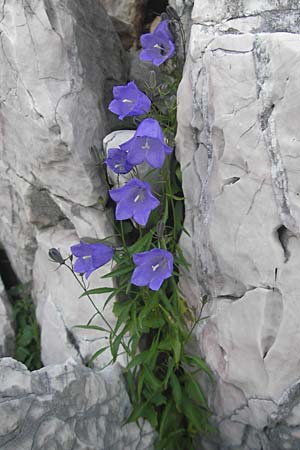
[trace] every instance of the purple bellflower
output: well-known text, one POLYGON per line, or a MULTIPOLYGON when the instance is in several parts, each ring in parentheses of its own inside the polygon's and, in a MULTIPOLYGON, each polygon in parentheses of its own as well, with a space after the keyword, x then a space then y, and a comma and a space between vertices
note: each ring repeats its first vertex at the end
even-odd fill
POLYGON ((152 250, 140 253, 133 254, 133 260, 136 266, 131 279, 132 284, 139 286, 149 286, 150 289, 156 291, 160 288, 164 280, 171 276, 173 269, 173 257, 171 253, 165 250, 159 249, 152 249, 152 250))
POLYGON ((140 53, 140 60, 151 61, 154 65, 159 66, 172 56, 175 50, 174 41, 173 37, 168 27, 168 20, 162 20, 152 33, 147 33, 142 35, 140 41, 143 48, 140 53))
POLYGON ((109 149, 108 156, 106 160, 105 161, 112 171, 118 174, 125 174, 132 170, 133 166, 133 165, 129 163, 127 159, 128 153, 125 149, 123 149, 121 144, 120 148, 113 148, 109 149))
POLYGON ((113 92, 114 98, 109 105, 108 108, 113 113, 117 114, 119 119, 122 120, 127 116, 135 116, 145 114, 149 112, 151 107, 151 101, 144 93, 139 90, 134 81, 130 81, 127 85, 121 86, 117 86, 113 87, 113 92))
POLYGON ((172 149, 165 144, 162 130, 157 120, 150 118, 146 118, 139 125, 133 137, 128 141, 122 144, 122 148, 128 152, 127 161, 134 165, 140 164, 146 161, 154 168, 159 168, 163 165, 166 155, 171 153, 172 149))
POLYGON ((113 256, 113 249, 110 247, 101 243, 97 243, 91 244, 80 241, 80 244, 75 245, 71 247, 71 251, 73 255, 77 257, 77 259, 74 265, 74 271, 77 273, 84 273, 87 280, 91 273, 111 260, 113 256))
POLYGON ((150 184, 135 178, 127 182, 127 184, 119 188, 110 190, 109 193, 111 198, 117 203, 116 212, 116 220, 122 220, 133 218, 139 225, 145 226, 152 210, 156 208, 160 203, 158 199, 154 197, 151 191, 150 184))

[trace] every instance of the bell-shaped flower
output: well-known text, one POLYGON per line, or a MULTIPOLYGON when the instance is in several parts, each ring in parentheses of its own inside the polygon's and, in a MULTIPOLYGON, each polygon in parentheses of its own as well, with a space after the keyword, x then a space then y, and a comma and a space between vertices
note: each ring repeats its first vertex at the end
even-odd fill
POLYGON ((127 85, 121 86, 117 86, 113 87, 113 92, 114 98, 109 105, 108 108, 113 113, 117 114, 119 119, 122 120, 127 116, 134 116, 141 115, 145 114, 149 112, 151 107, 151 100, 144 93, 139 90, 134 81, 130 81, 127 85))
POLYGON ((133 137, 128 141, 122 144, 122 148, 128 152, 127 161, 135 166, 142 163, 145 161, 154 168, 159 168, 163 165, 166 155, 171 153, 172 149, 165 144, 162 130, 157 120, 150 118, 146 118, 139 125, 133 137))
POLYGON ((145 226, 152 210, 156 208, 160 203, 158 199, 152 195, 150 184, 135 178, 129 181, 123 186, 119 188, 110 190, 109 192, 110 196, 117 204, 115 215, 117 220, 124 220, 132 218, 140 225, 145 226))
POLYGON ((85 274, 85 278, 87 279, 93 271, 104 265, 112 259, 113 255, 113 249, 105 244, 99 243, 86 243, 80 240, 80 244, 77 244, 71 247, 71 251, 73 255, 77 257, 77 259, 74 265, 74 272, 79 273, 85 274))
POLYGON ((154 65, 159 66, 172 56, 175 50, 174 41, 173 37, 168 27, 168 20, 162 20, 152 33, 147 33, 142 35, 140 41, 143 48, 140 53, 140 60, 151 61, 154 65))
POLYGON ((166 250, 160 249, 151 249, 153 250, 134 254, 133 256, 133 260, 136 266, 131 279, 132 284, 139 286, 149 286, 150 289, 156 291, 160 288, 164 280, 171 276, 173 269, 173 255, 166 250))
POLYGON ((127 158, 128 156, 128 152, 124 149, 123 149, 121 144, 120 148, 113 148, 109 149, 108 154, 108 156, 105 162, 112 171, 118 174, 125 174, 132 170, 133 166, 132 164, 128 162, 127 158))

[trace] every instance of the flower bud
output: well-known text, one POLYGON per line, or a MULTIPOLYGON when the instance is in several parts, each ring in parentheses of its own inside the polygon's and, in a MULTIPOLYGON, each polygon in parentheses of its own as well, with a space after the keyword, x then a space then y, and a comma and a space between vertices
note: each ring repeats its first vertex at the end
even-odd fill
POLYGON ((53 261, 60 264, 64 264, 65 262, 61 254, 58 249, 54 248, 50 248, 48 252, 49 258, 53 261))

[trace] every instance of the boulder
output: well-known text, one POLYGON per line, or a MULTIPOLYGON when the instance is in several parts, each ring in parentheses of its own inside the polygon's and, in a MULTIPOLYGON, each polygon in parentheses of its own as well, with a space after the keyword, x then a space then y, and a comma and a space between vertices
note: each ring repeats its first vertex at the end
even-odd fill
POLYGON ((300 39, 299 12, 294 1, 268 1, 212 2, 194 1, 193 18, 188 57, 178 96, 178 114, 177 155, 181 163, 185 201, 185 227, 192 236, 182 235, 181 245, 192 266, 189 273, 183 273, 180 283, 191 306, 200 309, 202 295, 209 297, 202 314, 208 318, 198 326, 195 335, 199 350, 215 374, 215 385, 206 387, 213 413, 213 421, 220 432, 219 440, 211 437, 202 442, 203 448, 217 450, 299 449, 300 445, 299 385, 300 363, 298 352, 300 337, 298 318, 300 314, 299 292, 300 240, 300 189, 298 173, 300 169, 299 147, 300 135, 298 120, 300 112, 300 39))
MULTIPOLYGON (((17 275, 22 282, 33 281, 34 289, 32 295, 36 302, 39 321, 44 327, 42 331, 42 358, 46 364, 63 362, 66 356, 77 353, 78 348, 66 340, 66 328, 83 323, 92 311, 85 299, 79 307, 76 303, 82 291, 73 284, 69 275, 62 281, 61 276, 48 261, 48 248, 60 246, 66 256, 69 252, 69 247, 84 237, 102 238, 113 234, 109 213, 103 206, 107 197, 107 188, 99 156, 103 137, 114 128, 117 118, 107 110, 114 84, 123 84, 127 79, 127 61, 122 46, 109 17, 100 3, 93 0, 82 2, 78 0, 29 0, 25 2, 0 0, 0 76, 1 80, 0 91, 0 240, 3 244, 17 275), (73 349, 68 355, 65 350, 73 345, 73 349)), ((84 339, 91 340, 90 331, 84 339)), ((82 357, 87 356, 83 350, 82 357)))
POLYGON ((10 358, 3 358, 0 362, 0 376, 1 386, 0 399, 1 403, 0 420, 0 447, 4 450, 55 450, 153 450, 154 435, 149 424, 141 421, 139 428, 135 423, 123 425, 130 412, 131 406, 125 388, 121 372, 118 366, 109 367, 102 371, 92 370, 69 359, 65 364, 52 366, 30 373, 24 365, 10 358))

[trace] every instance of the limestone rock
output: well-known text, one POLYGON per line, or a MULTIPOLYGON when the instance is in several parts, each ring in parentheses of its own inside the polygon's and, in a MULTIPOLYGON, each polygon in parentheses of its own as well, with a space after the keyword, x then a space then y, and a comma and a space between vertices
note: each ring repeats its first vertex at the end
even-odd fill
MULTIPOLYGON (((83 361, 87 361, 95 351, 107 346, 107 333, 77 328, 77 326, 86 325, 96 311, 87 297, 79 298, 83 291, 70 272, 64 266, 60 267, 49 260, 48 249, 57 246, 65 259, 70 253, 70 246, 79 242, 75 231, 57 227, 55 231, 46 229, 37 234, 38 249, 36 253, 33 271, 34 284, 33 289, 37 306, 36 313, 41 329, 42 358, 44 365, 61 363, 71 356, 83 361)), ((111 279, 104 280, 100 277, 112 269, 111 262, 91 274, 86 285, 89 290, 98 287, 112 287, 111 279)), ((98 226, 102 231, 102 235, 97 236, 103 238, 113 233, 104 215, 104 220, 98 222, 98 226)), ((95 362, 97 366, 101 366, 109 362, 111 358, 110 351, 106 350, 95 362)), ((109 304, 103 313, 106 319, 113 325, 115 320, 112 310, 112 304, 109 304)), ((107 295, 102 294, 92 297, 97 306, 101 311, 107 295)), ((97 325, 108 328, 98 315, 93 321, 93 325, 97 325)), ((87 223, 85 228, 89 231, 87 223)), ((93 237, 92 233, 88 236, 93 237)))
POLYGON ((85 321, 91 310, 86 301, 76 307, 81 290, 75 288, 66 273, 62 282, 61 272, 55 272, 47 257, 48 248, 61 246, 65 254, 69 254, 69 246, 76 243, 83 237, 101 238, 114 233, 109 224, 110 216, 102 206, 107 199, 107 187, 101 174, 98 151, 102 146, 102 139, 117 123, 116 117, 106 109, 112 97, 112 87, 127 80, 127 62, 120 41, 108 16, 100 3, 93 0, 82 2, 78 0, 29 0, 25 2, 0 0, 0 188, 0 237, 16 273, 22 282, 33 280, 33 297, 36 301, 39 320, 45 327, 42 331, 42 356, 45 363, 61 362, 85 343, 87 351, 82 351, 82 357, 87 356, 90 334, 81 334, 83 341, 68 354, 67 349, 71 344, 66 338, 66 330, 85 321))
POLYGON ((140 34, 143 21, 145 2, 140 0, 99 0, 104 7, 111 18, 125 48, 127 49, 136 44, 140 34))
POLYGON ((12 325, 12 312, 1 278, 0 279, 0 357, 11 356, 13 353, 15 345, 15 336, 14 331, 12 325))
POLYGON ((221 432, 218 443, 212 438, 203 443, 204 448, 218 450, 298 449, 300 445, 299 386, 300 363, 298 353, 300 341, 299 325, 300 307, 299 301, 300 231, 299 175, 300 167, 299 148, 300 134, 298 120, 300 112, 300 28, 297 20, 296 1, 274 1, 208 2, 195 0, 188 58, 178 96, 179 118, 177 155, 181 163, 186 204, 185 227, 192 236, 183 235, 181 241, 188 261, 192 262, 191 272, 182 276, 181 284, 191 305, 199 308, 202 294, 208 294, 209 300, 203 314, 210 317, 197 328, 198 347, 215 373, 216 384, 208 388, 210 403, 214 413, 214 422, 221 432), (279 19, 270 27, 270 16, 279 19), (230 19, 238 21, 230 28, 230 19))
POLYGON ((63 365, 52 366, 30 373, 24 365, 10 358, 5 358, 0 361, 0 376, 1 386, 0 399, 1 403, 0 420, 0 447, 4 450, 51 450, 55 449, 60 450, 149 450, 153 448, 154 435, 148 422, 141 422, 141 429, 135 424, 122 425, 124 421, 128 416, 131 407, 122 378, 121 372, 118 366, 109 367, 102 371, 91 370, 70 360, 63 365))

